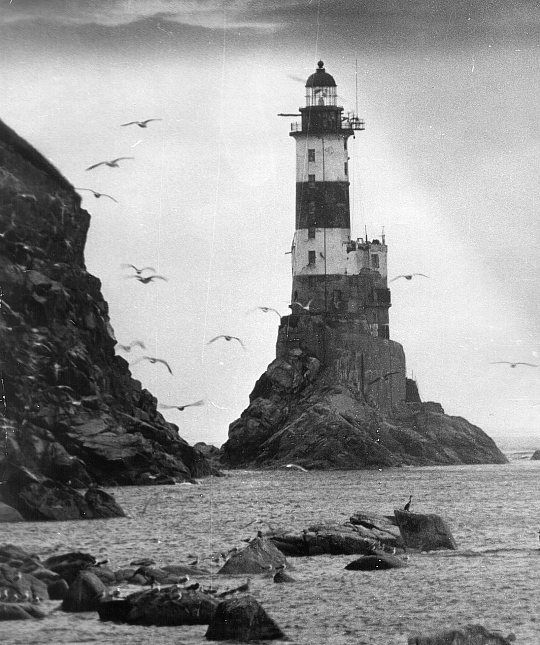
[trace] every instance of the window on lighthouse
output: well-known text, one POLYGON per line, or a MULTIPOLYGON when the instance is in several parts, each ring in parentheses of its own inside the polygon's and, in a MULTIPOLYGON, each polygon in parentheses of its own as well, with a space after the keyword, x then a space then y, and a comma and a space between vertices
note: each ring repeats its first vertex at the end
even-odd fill
POLYGON ((315 162, 315 149, 308 149, 308 162, 315 162))
POLYGON ((308 251, 308 265, 315 265, 316 259, 316 252, 314 251, 308 251))

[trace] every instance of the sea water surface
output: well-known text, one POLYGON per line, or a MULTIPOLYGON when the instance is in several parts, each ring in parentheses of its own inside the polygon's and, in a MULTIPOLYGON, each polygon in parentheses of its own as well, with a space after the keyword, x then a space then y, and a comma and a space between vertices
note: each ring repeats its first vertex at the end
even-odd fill
MULTIPOLYGON (((74 550, 85 550, 97 556, 106 552, 114 569, 128 565, 131 560, 149 556, 161 564, 186 562, 192 553, 201 556, 200 565, 215 571, 207 559, 212 553, 243 545, 242 538, 251 537, 266 524, 301 529, 322 520, 344 522, 356 510, 390 514, 413 494, 412 511, 438 513, 448 521, 460 550, 411 554, 407 568, 372 572, 344 571, 344 566, 356 556, 324 556, 290 559, 296 584, 274 584, 271 577, 252 576, 251 591, 295 645, 405 645, 409 634, 429 632, 476 622, 504 634, 515 633, 519 645, 540 644, 539 601, 540 546, 537 535, 540 524, 540 462, 517 460, 502 466, 464 466, 412 468, 367 471, 301 472, 295 471, 229 472, 227 477, 201 480, 200 485, 119 488, 112 491, 130 517, 109 520, 0 524, 0 543, 11 542, 43 556, 74 550)), ((100 622, 96 613, 67 614, 57 609, 59 601, 44 603, 52 613, 42 621, 17 621, 1 623, 0 642, 11 645, 88 643, 196 645, 205 642, 206 626, 168 627, 142 627, 100 622)), ((243 579, 222 578, 214 573, 200 581, 227 587, 239 584, 243 579)), ((125 586, 123 593, 139 589, 125 586)))

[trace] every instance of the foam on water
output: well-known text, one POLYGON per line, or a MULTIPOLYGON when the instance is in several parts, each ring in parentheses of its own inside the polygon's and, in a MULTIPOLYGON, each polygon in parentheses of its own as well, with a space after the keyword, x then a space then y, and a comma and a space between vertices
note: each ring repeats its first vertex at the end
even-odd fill
MULTIPOLYGON (((198 553, 201 559, 234 546, 244 546, 243 540, 267 524, 301 529, 320 520, 343 522, 358 509, 390 514, 413 494, 413 511, 439 513, 449 522, 460 551, 411 554, 408 568, 370 572, 346 571, 343 566, 355 556, 325 556, 291 559, 297 584, 275 585, 269 577, 252 577, 252 591, 295 644, 405 645, 408 635, 418 631, 428 632, 473 622, 504 633, 515 632, 519 645, 539 645, 540 637, 538 593, 540 506, 539 488, 540 462, 518 460, 502 466, 461 466, 350 472, 301 472, 289 470, 266 472, 236 471, 225 478, 202 480, 200 486, 137 487, 116 489, 112 492, 131 517, 108 520, 0 525, 0 542, 11 542, 44 555, 82 549, 97 555, 105 549, 115 569, 137 558, 152 557, 160 564, 185 562, 190 554, 198 553)), ((190 645, 203 643, 206 627, 144 627, 100 623, 95 613, 67 614, 57 611, 42 621, 3 622, 1 642, 15 645, 100 642, 131 645, 179 643, 190 645)), ((218 579, 212 573, 205 580, 221 586, 237 585, 239 580, 218 579)), ((215 571, 208 561, 199 563, 215 571)), ((50 609, 58 606, 58 602, 49 602, 50 609)))

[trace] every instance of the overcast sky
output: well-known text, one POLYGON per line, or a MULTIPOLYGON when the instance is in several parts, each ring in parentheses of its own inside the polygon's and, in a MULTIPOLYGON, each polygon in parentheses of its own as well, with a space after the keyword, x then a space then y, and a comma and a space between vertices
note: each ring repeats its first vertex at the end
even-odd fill
POLYGON ((355 107, 355 59, 357 63, 358 106, 367 128, 351 144, 351 193, 353 236, 378 236, 384 225, 389 247, 389 275, 420 271, 431 278, 392 283, 391 337, 405 346, 409 375, 415 374, 423 399, 440 401, 448 413, 464 416, 494 436, 540 433, 540 369, 489 364, 504 359, 540 364, 538 177, 538 10, 534 2, 418 0, 191 1, 171 0, 0 0, 1 118, 45 154, 73 184, 113 194, 118 204, 84 194, 83 206, 93 215, 85 257, 89 271, 101 279, 119 343, 139 337, 148 344, 148 353, 169 360, 174 376, 158 365, 139 363, 131 372, 165 404, 182 404, 205 397, 209 405, 166 414, 188 441, 224 442, 229 424, 246 407, 252 386, 274 356, 277 316, 248 310, 262 304, 287 314, 291 283, 289 247, 294 230, 295 156, 288 120, 276 116, 278 112, 294 112, 304 101, 304 83, 320 57, 336 80, 341 102, 347 110, 355 107), (170 281, 143 285, 123 278, 122 262, 155 266, 170 281), (119 156, 134 156, 116 169, 83 170, 94 162, 119 156), (221 332, 241 336, 248 351, 230 343, 205 343, 221 332), (144 129, 119 124, 150 117, 163 119, 144 129))

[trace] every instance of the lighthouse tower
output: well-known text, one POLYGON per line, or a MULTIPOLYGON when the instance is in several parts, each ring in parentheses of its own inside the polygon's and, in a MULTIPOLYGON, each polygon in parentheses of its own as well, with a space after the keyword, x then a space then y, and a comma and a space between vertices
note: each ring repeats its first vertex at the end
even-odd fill
POLYGON ((404 355, 400 345, 390 340, 389 322, 390 292, 387 285, 387 247, 384 239, 352 238, 349 201, 349 139, 364 128, 364 122, 354 113, 344 113, 343 108, 337 105, 337 87, 334 78, 325 70, 323 61, 319 61, 317 70, 306 80, 306 104, 300 108, 301 122, 291 124, 291 135, 296 141, 296 222, 291 251, 292 265, 292 284, 291 315, 283 318, 278 339, 278 355, 285 356, 296 350, 307 351, 336 372, 336 378, 355 384, 364 395, 377 398, 379 405, 389 407, 405 396, 405 370, 404 355))
POLYGON ((306 81, 306 105, 300 109, 302 121, 291 125, 291 135, 296 141, 296 229, 292 246, 292 266, 293 280, 292 293, 293 313, 300 313, 305 305, 311 301, 309 311, 327 314, 349 314, 364 316, 370 335, 389 339, 388 313, 390 294, 387 288, 387 248, 383 240, 351 239, 349 197, 348 140, 357 131, 364 130, 364 122, 351 112, 344 116, 342 107, 337 106, 337 88, 334 78, 325 71, 323 62, 319 61, 317 70, 306 81))

